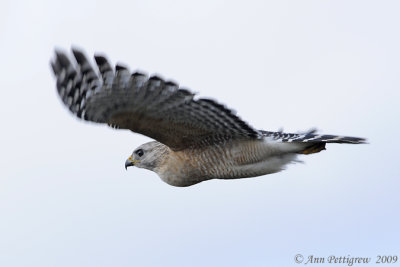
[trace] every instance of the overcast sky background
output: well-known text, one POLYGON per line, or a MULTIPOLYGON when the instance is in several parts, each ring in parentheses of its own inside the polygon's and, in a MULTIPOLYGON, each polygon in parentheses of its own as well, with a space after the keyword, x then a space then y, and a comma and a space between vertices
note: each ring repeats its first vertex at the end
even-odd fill
POLYGON ((399 172, 400 5, 398 1, 197 1, 85 1, 40 1, 2 1, 0 11, 0 70, 2 129, 1 133, 0 224, 0 266, 295 266, 294 257, 297 253, 322 257, 331 255, 371 257, 373 262, 377 255, 400 255, 399 172), (76 120, 60 103, 49 64, 55 47, 69 49, 72 44, 82 48, 91 56, 95 52, 104 52, 112 62, 123 62, 131 67, 173 79, 203 96, 215 98, 236 110, 241 117, 259 129, 295 131, 317 127, 323 133, 367 137, 369 145, 327 145, 327 151, 301 158, 306 164, 293 164, 284 172, 252 179, 208 181, 188 188, 175 188, 163 183, 155 173, 135 168, 124 171, 124 162, 136 146, 150 140, 142 136, 76 120))

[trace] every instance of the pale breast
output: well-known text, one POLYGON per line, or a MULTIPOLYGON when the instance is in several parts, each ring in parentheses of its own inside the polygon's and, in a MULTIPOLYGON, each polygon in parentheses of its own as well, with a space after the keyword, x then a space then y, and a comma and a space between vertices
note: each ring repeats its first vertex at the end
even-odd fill
POLYGON ((299 149, 292 144, 269 142, 262 140, 243 140, 241 141, 230 141, 203 148, 195 149, 191 149, 175 152, 171 151, 168 158, 159 173, 160 177, 167 183, 177 186, 186 186, 214 178, 227 179, 250 177, 276 172, 281 170, 283 166, 295 158, 294 151, 299 149))

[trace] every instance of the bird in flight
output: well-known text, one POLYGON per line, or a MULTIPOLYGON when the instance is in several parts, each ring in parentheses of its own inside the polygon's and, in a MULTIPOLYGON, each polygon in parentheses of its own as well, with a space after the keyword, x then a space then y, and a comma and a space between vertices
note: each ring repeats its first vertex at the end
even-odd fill
POLYGON ((134 166, 147 169, 157 173, 162 180, 170 185, 182 187, 189 186, 211 179, 233 179, 259 176, 279 172, 289 163, 295 161, 298 155, 317 153, 325 149, 326 143, 365 144, 365 138, 331 135, 321 135, 313 131, 302 133, 289 133, 257 130, 242 120, 229 108, 211 99, 198 98, 190 91, 179 87, 176 83, 154 76, 149 77, 139 72, 130 73, 126 67, 117 64, 114 69, 104 56, 95 54, 96 70, 80 50, 72 49, 73 59, 61 51, 55 51, 55 58, 51 63, 56 79, 56 85, 58 93, 63 102, 75 116, 87 121, 106 124, 116 129, 127 129, 147 136, 155 140, 144 144, 135 149, 125 163, 125 167, 134 166))

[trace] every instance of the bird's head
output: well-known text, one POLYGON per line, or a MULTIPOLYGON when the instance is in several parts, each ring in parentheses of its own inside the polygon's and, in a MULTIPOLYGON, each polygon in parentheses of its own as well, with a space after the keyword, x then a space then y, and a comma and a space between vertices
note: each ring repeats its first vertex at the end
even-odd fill
POLYGON ((154 141, 143 144, 135 149, 130 157, 126 160, 125 164, 125 168, 132 166, 137 166, 135 167, 144 168, 153 171, 159 166, 160 166, 163 156, 167 151, 167 147, 164 145, 156 141, 154 141))

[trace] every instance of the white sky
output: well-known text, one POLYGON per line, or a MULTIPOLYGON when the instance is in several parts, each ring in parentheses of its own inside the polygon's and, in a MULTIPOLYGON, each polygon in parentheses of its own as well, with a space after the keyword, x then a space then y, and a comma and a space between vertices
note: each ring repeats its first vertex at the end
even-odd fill
POLYGON ((0 266, 296 266, 293 257, 298 253, 322 257, 331 255, 372 257, 399 253, 400 244, 399 187, 400 173, 398 165, 399 133, 400 33, 399 1, 201 1, 107 1, 67 1, 2 1, 0 11, 0 68, 2 131, 0 161, 0 266), (302 157, 306 164, 293 164, 284 172, 259 178, 228 181, 210 181, 188 188, 173 188, 164 183, 152 172, 135 168, 125 171, 123 165, 131 150, 150 139, 125 131, 116 131, 106 127, 77 121, 60 103, 49 64, 54 47, 69 49, 72 44, 82 48, 89 54, 104 51, 112 62, 122 62, 132 67, 173 79, 201 95, 215 98, 236 110, 242 118, 259 129, 297 131, 317 127, 322 133, 367 137, 370 145, 330 145, 322 153, 302 157))

